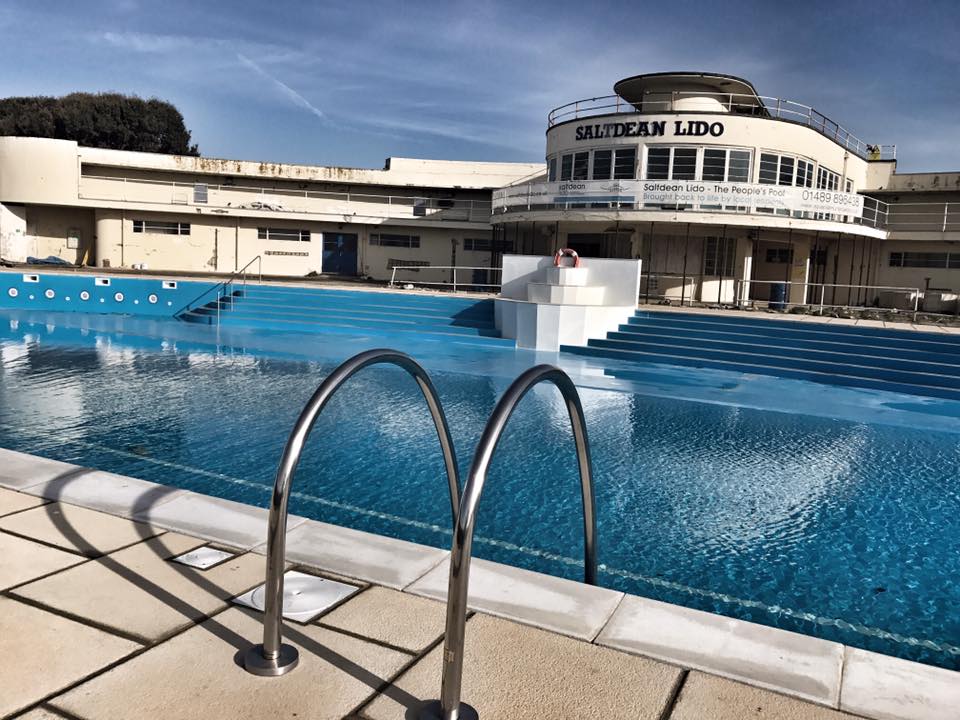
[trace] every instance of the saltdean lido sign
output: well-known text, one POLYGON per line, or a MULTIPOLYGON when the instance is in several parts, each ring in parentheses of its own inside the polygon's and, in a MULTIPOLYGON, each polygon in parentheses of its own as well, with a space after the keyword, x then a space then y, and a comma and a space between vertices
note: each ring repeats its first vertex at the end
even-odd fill
POLYGON ((577 125, 574 138, 578 141, 585 140, 627 137, 663 137, 669 133, 675 137, 720 137, 724 132, 724 124, 718 121, 710 122, 699 120, 678 120, 672 121, 661 120, 657 121, 644 121, 610 122, 577 125))
POLYGON ((862 217, 864 199, 861 195, 814 188, 747 183, 695 181, 622 180, 618 181, 570 181, 512 186, 493 192, 493 210, 506 208, 579 205, 596 203, 633 206, 637 209, 673 209, 679 206, 692 206, 708 211, 721 208, 751 210, 779 210, 820 213, 853 217, 862 217))

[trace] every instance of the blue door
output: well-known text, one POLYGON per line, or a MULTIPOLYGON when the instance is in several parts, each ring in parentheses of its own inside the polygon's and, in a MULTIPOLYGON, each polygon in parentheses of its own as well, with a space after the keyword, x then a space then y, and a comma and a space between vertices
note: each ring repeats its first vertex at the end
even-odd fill
POLYGON ((357 275, 357 256, 358 238, 356 234, 333 233, 323 232, 323 241, 322 272, 325 273, 352 276, 357 275))

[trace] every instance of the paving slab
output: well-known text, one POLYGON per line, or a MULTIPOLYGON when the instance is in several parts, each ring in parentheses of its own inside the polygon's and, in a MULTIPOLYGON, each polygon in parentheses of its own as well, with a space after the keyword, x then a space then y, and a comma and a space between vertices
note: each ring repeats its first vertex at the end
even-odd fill
POLYGON ((392 677, 410 660, 408 655, 316 626, 298 626, 285 634, 285 640, 300 648, 300 665, 281 678, 264 678, 249 674, 237 664, 238 651, 245 651, 260 634, 260 620, 241 609, 230 609, 55 699, 52 705, 88 720, 112 720, 134 716, 139 720, 262 720, 266 718, 302 718, 306 720, 339 720, 356 708, 366 697, 392 677))
POLYGON ((46 502, 44 499, 4 488, 0 488, 0 517, 4 516, 44 504, 46 502))
POLYGON ((843 645, 774 628, 634 596, 627 596, 598 637, 596 643, 720 675, 835 707, 838 705, 843 654, 843 645))
POLYGON ((444 633, 446 607, 443 603, 385 588, 374 586, 319 619, 319 624, 366 637, 418 654, 444 633))
MULTIPOLYGON (((286 547, 286 560, 301 563, 346 577, 358 579, 396 589, 402 589, 430 570, 448 555, 447 551, 383 536, 311 520, 307 520, 287 534, 286 547)), ((265 552, 266 544, 254 548, 258 552, 265 552)))
POLYGON ((69 553, 5 533, 0 532, 0 591, 62 569, 85 562, 85 558, 73 553, 69 553))
POLYGON ((12 489, 22 489, 37 485, 76 471, 77 466, 33 455, 22 453, 0 447, 0 486, 12 489))
POLYGON ((231 597, 263 581, 264 565, 262 556, 245 554, 205 571, 191 568, 166 559, 201 545, 203 541, 172 533, 163 535, 16 589, 17 595, 49 607, 149 641, 157 640, 227 606, 231 597))
POLYGON ((8 598, 0 598, 0 717, 22 709, 112 663, 141 647, 135 643, 8 598))
MULTIPOLYGON (((149 507, 135 516, 138 520, 242 549, 248 549, 266 542, 269 510, 263 508, 192 492, 184 492, 168 502, 149 507)), ((287 527, 289 532, 305 521, 303 517, 291 515, 288 519, 287 527)))
POLYGON ((44 482, 25 488, 25 492, 57 501, 62 501, 115 515, 130 518, 150 508, 173 499, 187 491, 147 481, 111 473, 71 465, 71 471, 62 475, 57 479, 44 482))
POLYGON ((5 530, 90 556, 98 556, 157 535, 165 530, 85 508, 63 503, 50 504, 0 519, 0 530, 5 530))
POLYGON ((960 716, 960 684, 957 672, 847 647, 840 704, 841 709, 879 720, 955 720, 960 716))
MULTIPOLYGON (((471 561, 468 606, 472 609, 586 640, 593 640, 619 604, 624 593, 475 558, 471 561)), ((408 588, 408 592, 446 602, 449 576, 449 559, 440 564, 408 588)))
MULTIPOLYGON (((482 718, 534 718, 659 720, 681 673, 678 668, 485 615, 476 615, 467 623, 462 701, 474 706, 482 718)), ((442 646, 437 646, 361 711, 361 716, 375 720, 399 720, 410 716, 426 701, 437 699, 440 691, 442 646)))
POLYGON ((855 720, 854 716, 740 683, 691 670, 680 692, 669 720, 785 720, 855 720))

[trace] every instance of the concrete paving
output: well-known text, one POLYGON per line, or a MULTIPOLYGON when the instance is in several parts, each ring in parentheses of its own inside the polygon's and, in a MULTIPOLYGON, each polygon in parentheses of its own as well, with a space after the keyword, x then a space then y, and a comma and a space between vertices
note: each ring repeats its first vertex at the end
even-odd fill
MULTIPOLYGON (((264 557, 249 551, 202 571, 171 562, 173 556, 208 544, 205 539, 158 529, 55 501, 39 507, 33 498, 0 493, 0 509, 20 508, 0 518, 0 565, 10 576, 43 575, 0 591, 0 717, 20 720, 145 718, 222 720, 273 718, 414 718, 418 709, 440 694, 445 604, 413 592, 443 596, 437 585, 446 570, 442 552, 406 544, 398 546, 398 567, 385 568, 389 546, 374 543, 367 556, 338 542, 367 542, 368 535, 308 521, 290 533, 300 535, 300 553, 307 557, 309 540, 327 540, 319 554, 337 568, 301 566, 328 576, 339 569, 355 582, 358 575, 380 576, 406 592, 375 582, 308 624, 284 623, 284 641, 300 649, 300 666, 282 678, 261 678, 246 673, 240 664, 243 653, 262 638, 262 614, 230 604, 229 600, 263 581, 264 557), (79 554, 90 547, 108 553, 92 560, 79 554)), ((762 633, 779 631, 620 595, 583 596, 552 578, 537 580, 534 574, 480 562, 470 605, 478 611, 467 622, 462 698, 487 718, 522 717, 653 720, 849 720, 855 717, 938 720, 957 717, 957 674, 844 647, 839 659, 832 644, 790 634, 796 646, 762 633), (531 592, 536 601, 510 602, 510 596, 531 592), (587 619, 560 621, 562 614, 584 613, 587 619), (750 685, 720 677, 740 672, 750 685), (768 682, 781 692, 756 687, 768 682), (590 627, 572 634, 577 622, 590 627), (775 644, 783 655, 768 654, 775 644), (823 679, 835 671, 836 683, 823 679)), ((160 491, 140 487, 152 497, 167 497, 160 491)), ((186 525, 199 521, 189 512, 186 525)))

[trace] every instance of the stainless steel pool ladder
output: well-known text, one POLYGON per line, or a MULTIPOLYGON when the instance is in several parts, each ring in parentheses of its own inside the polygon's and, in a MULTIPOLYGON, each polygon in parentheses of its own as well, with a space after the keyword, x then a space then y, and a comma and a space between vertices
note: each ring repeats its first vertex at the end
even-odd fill
POLYGON ((550 381, 562 394, 572 426, 581 484, 584 534, 584 578, 586 583, 595 585, 597 576, 595 499, 593 488, 591 456, 584 414, 577 390, 568 375, 555 366, 538 365, 521 374, 501 397, 487 423, 475 452, 467 482, 460 497, 457 465, 449 429, 435 390, 423 368, 405 354, 389 350, 370 350, 347 360, 322 383, 301 414, 284 450, 273 491, 268 529, 266 599, 264 619, 264 642, 247 651, 244 661, 247 670, 257 675, 278 676, 292 670, 298 662, 297 649, 281 643, 283 582, 287 512, 291 480, 306 440, 318 415, 332 395, 349 377, 366 366, 378 363, 391 363, 404 368, 415 377, 426 399, 440 439, 448 479, 454 530, 450 561, 441 689, 441 699, 427 703, 420 712, 423 720, 475 720, 478 716, 476 710, 461 700, 465 628, 473 534, 479 505, 491 460, 508 421, 520 400, 537 384, 550 381))
POLYGON ((231 291, 229 288, 238 278, 242 279, 243 288, 245 292, 247 281, 247 271, 255 262, 258 263, 258 284, 262 284, 262 259, 261 255, 257 255, 247 263, 244 267, 230 275, 228 279, 221 283, 217 287, 217 299, 216 303, 217 313, 217 325, 219 328, 220 322, 221 303, 223 298, 230 296, 231 291))
POLYGON ((438 395, 426 371, 406 354, 386 349, 374 349, 359 354, 345 361, 327 377, 307 403, 297 421, 283 450, 274 485, 268 522, 263 643, 250 648, 244 658, 244 666, 251 673, 264 676, 279 676, 291 670, 298 664, 298 652, 293 646, 282 643, 283 578, 288 505, 292 480, 305 444, 317 418, 335 392, 354 374, 365 367, 376 364, 391 364, 401 367, 413 376, 422 391, 435 425, 443 454, 448 483, 452 516, 455 523, 459 504, 459 477, 453 442, 438 395))
POLYGON ((586 583, 595 585, 597 573, 596 548, 596 522, 590 449, 583 410, 575 385, 566 373, 554 366, 538 365, 521 374, 511 385, 498 402, 485 427, 474 456, 455 520, 449 572, 447 610, 443 654, 443 665, 440 700, 428 703, 421 711, 421 720, 476 720, 479 714, 471 705, 460 702, 470 565, 476 516, 491 460, 508 421, 520 400, 535 386, 542 382, 552 382, 562 394, 572 426, 580 474, 584 532, 584 578, 586 583))

